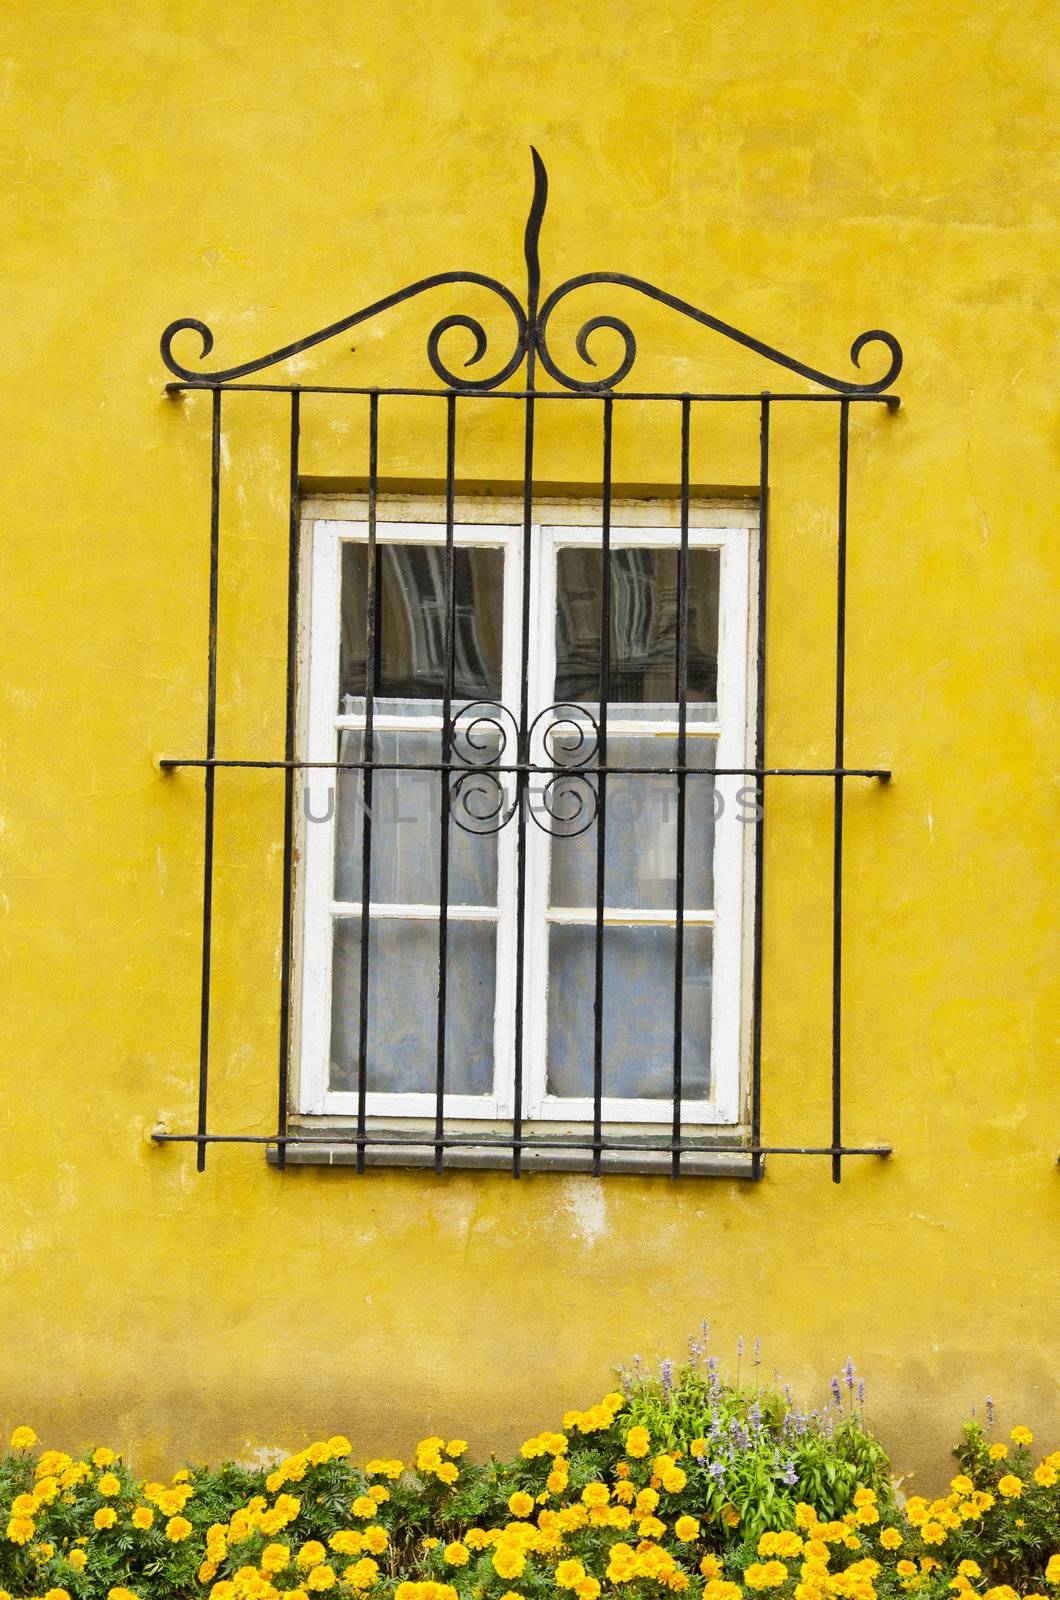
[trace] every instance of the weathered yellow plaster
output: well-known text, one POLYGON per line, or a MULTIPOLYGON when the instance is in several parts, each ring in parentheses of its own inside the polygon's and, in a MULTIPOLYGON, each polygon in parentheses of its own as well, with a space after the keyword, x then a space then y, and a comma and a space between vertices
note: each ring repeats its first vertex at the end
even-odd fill
MULTIPOLYGON (((935 0, 675 0, 657 9, 627 0, 424 0, 398 7, 301 0, 14 4, 7 7, 2 62, 5 294, 1 444, 8 513, 3 559, 2 892, 5 1057, 0 1112, 0 1416, 68 1446, 101 1435, 150 1464, 301 1440, 342 1427, 360 1448, 398 1448, 432 1430, 506 1442, 602 1391, 613 1358, 672 1351, 705 1313, 722 1348, 760 1332, 769 1363, 815 1394, 851 1350, 870 1380, 870 1408, 901 1465, 934 1470, 966 1410, 991 1390, 1005 1417, 1056 1435, 1057 1149, 1047 774, 1052 701, 1049 265, 1057 250, 1049 156, 1050 7, 935 0), (852 788, 847 821, 846 1133, 894 1142, 892 1161, 852 1160, 838 1189, 823 1162, 773 1159, 761 1186, 655 1180, 271 1171, 254 1149, 218 1149, 200 1178, 188 1151, 151 1145, 150 1127, 191 1125, 197 1026, 202 779, 160 776, 151 758, 200 748, 204 722, 208 400, 163 398, 157 335, 173 316, 198 315, 216 330, 215 362, 246 360, 425 273, 462 264, 520 284, 531 139, 546 155, 553 187, 542 247, 545 286, 592 267, 636 272, 838 375, 860 329, 893 328, 907 351, 898 416, 856 407, 853 421, 848 756, 895 769, 890 789, 852 788)), ((771 790, 765 1037, 766 1136, 786 1142, 827 1137, 830 795, 824 786, 771 790)), ((280 866, 276 775, 219 780, 212 1116, 264 1132, 273 1113, 280 866)), ((230 405, 225 429, 220 750, 281 752, 286 457, 281 403, 250 398, 230 405)), ((835 411, 774 417, 770 750, 777 762, 831 762, 835 411)), ((768 385, 777 375, 705 331, 633 302, 643 386, 768 385)), ((439 295, 312 354, 296 370, 345 382, 426 380, 425 329, 454 303, 439 295)), ((730 411, 697 424, 692 477, 728 488, 756 481, 754 417, 730 411)), ((324 412, 307 401, 305 472, 337 481, 365 473, 364 404, 324 412)), ((443 459, 439 411, 411 405, 383 419, 384 470, 410 482, 437 480, 443 459)), ((584 408, 556 407, 541 420, 540 472, 560 483, 592 479, 599 442, 584 408)), ((657 483, 676 469, 677 422, 626 412, 616 439, 616 478, 657 483)), ((480 410, 462 435, 462 471, 474 478, 518 477, 518 437, 480 410)), ((585 296, 581 317, 620 300, 585 296)))

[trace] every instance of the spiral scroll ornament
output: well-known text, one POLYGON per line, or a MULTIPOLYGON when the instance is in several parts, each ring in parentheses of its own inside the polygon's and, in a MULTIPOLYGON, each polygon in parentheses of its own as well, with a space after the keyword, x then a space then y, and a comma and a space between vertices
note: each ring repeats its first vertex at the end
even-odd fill
POLYGON ((199 363, 209 357, 215 341, 211 329, 198 318, 182 317, 168 325, 161 337, 162 360, 183 387, 213 387, 234 383, 297 356, 393 308, 436 289, 456 285, 471 285, 496 296, 513 317, 515 338, 509 353, 486 376, 476 370, 489 354, 489 335, 480 319, 466 311, 453 311, 432 324, 426 339, 427 363, 449 391, 490 393, 525 368, 526 390, 534 391, 537 364, 565 391, 587 395, 612 393, 634 368, 638 345, 630 324, 612 312, 590 316, 575 334, 574 348, 586 371, 580 374, 565 369, 549 345, 549 323, 566 298, 585 286, 606 285, 632 291, 756 353, 768 361, 841 396, 881 396, 897 379, 904 358, 898 340, 881 328, 858 334, 849 353, 854 369, 860 368, 862 354, 869 346, 882 345, 890 358, 883 374, 867 383, 830 375, 742 331, 709 312, 638 277, 611 271, 578 274, 557 285, 541 302, 540 237, 547 204, 548 178, 541 156, 531 147, 534 178, 533 196, 524 234, 526 281, 525 303, 499 279, 473 271, 453 270, 426 276, 304 337, 243 363, 213 370, 179 361, 173 350, 176 340, 186 334, 199 338, 199 363), (452 350, 454 331, 471 336, 472 348, 458 369, 442 352, 444 340, 452 350), (601 369, 598 363, 617 336, 622 354, 601 369))

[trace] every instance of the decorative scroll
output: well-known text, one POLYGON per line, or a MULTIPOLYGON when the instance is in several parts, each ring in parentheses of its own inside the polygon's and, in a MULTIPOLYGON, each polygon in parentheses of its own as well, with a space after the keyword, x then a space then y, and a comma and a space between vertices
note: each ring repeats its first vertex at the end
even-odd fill
POLYGON ((479 365, 489 353, 489 338, 479 319, 462 311, 445 315, 431 327, 427 337, 427 359, 433 371, 450 390, 487 392, 501 386, 525 365, 526 390, 534 391, 536 362, 564 390, 588 394, 611 394, 633 368, 638 348, 630 324, 613 314, 594 315, 582 324, 575 338, 575 351, 587 368, 597 367, 589 343, 602 328, 618 335, 624 349, 620 360, 605 374, 588 373, 580 377, 565 370, 548 347, 548 324, 555 310, 569 295, 590 284, 608 284, 634 291, 760 355, 768 361, 839 395, 879 396, 893 384, 902 368, 902 350, 894 335, 876 328, 859 334, 849 350, 853 366, 860 369, 862 353, 871 345, 883 345, 890 360, 884 374, 870 382, 858 382, 826 373, 787 354, 645 280, 618 272, 591 272, 571 277, 552 290, 540 305, 540 236, 547 202, 548 178, 539 153, 532 147, 534 191, 524 237, 527 283, 525 307, 513 291, 497 279, 472 271, 448 271, 422 278, 304 337, 242 364, 212 370, 187 366, 174 356, 174 341, 184 333, 195 333, 200 341, 199 361, 207 359, 215 343, 208 325, 195 318, 180 318, 164 329, 160 350, 166 367, 184 384, 207 387, 239 381, 302 353, 433 289, 456 284, 474 285, 493 293, 513 315, 514 345, 486 375, 465 376, 455 371, 442 354, 442 343, 455 329, 470 334, 475 346, 463 363, 464 372, 479 365))

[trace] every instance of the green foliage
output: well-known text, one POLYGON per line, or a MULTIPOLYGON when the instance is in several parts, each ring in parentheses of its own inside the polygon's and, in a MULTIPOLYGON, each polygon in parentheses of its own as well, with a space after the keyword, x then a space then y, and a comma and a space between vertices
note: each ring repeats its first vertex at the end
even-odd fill
POLYGON ((700 1339, 680 1366, 666 1360, 649 1372, 638 1359, 599 1404, 564 1415, 563 1430, 530 1437, 514 1456, 471 1462, 462 1440, 423 1439, 409 1464, 385 1459, 354 1465, 348 1440, 336 1435, 285 1458, 272 1472, 233 1464, 186 1469, 169 1484, 142 1482, 107 1449, 77 1460, 53 1450, 34 1456, 32 1430, 18 1429, 0 1463, 0 1600, 308 1600, 331 1591, 337 1600, 533 1600, 572 1595, 578 1600, 662 1600, 674 1593, 704 1600, 1016 1600, 1060 1587, 1060 1453, 1032 1459, 1027 1429, 992 1444, 977 1424, 967 1425, 955 1450, 962 1472, 939 1499, 897 1499, 886 1455, 865 1421, 862 1386, 850 1361, 822 1404, 803 1408, 785 1385, 762 1383, 759 1353, 726 1376, 700 1339))

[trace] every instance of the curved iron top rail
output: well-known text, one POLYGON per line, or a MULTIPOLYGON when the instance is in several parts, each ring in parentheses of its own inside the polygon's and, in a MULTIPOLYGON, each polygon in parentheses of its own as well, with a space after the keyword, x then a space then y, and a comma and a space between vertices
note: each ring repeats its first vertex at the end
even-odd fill
POLYGON ((637 343, 630 325, 613 314, 593 315, 580 327, 575 340, 576 351, 588 368, 598 365, 588 348, 593 334, 604 328, 618 335, 624 348, 621 360, 607 375, 579 377, 565 371, 550 352, 547 335, 550 318, 567 296, 590 284, 611 284, 635 291, 841 397, 883 397, 900 373, 904 357, 897 339, 886 330, 871 329, 856 336, 849 353, 855 369, 868 345, 883 344, 891 358, 884 374, 871 383, 860 383, 827 374, 730 325, 714 315, 638 277, 616 272, 590 272, 571 277, 552 290, 541 303, 539 242, 547 201, 549 179, 538 151, 531 146, 535 188, 523 238, 527 280, 525 307, 511 289, 496 279, 474 271, 453 270, 424 277, 304 337, 242 364, 211 371, 184 366, 173 354, 174 340, 185 331, 198 333, 203 361, 215 344, 212 330, 199 319, 184 317, 172 322, 161 335, 161 354, 166 366, 182 383, 195 387, 213 387, 242 379, 302 353, 432 289, 449 284, 471 284, 492 292, 510 310, 516 327, 513 351, 491 376, 462 377, 444 362, 440 347, 445 334, 458 327, 473 335, 474 348, 463 367, 476 367, 488 351, 489 339, 480 320, 459 311, 442 317, 427 334, 427 358, 434 372, 451 390, 484 392, 499 388, 527 362, 527 390, 533 390, 535 361, 565 390, 586 394, 609 394, 628 375, 636 359, 637 343))

